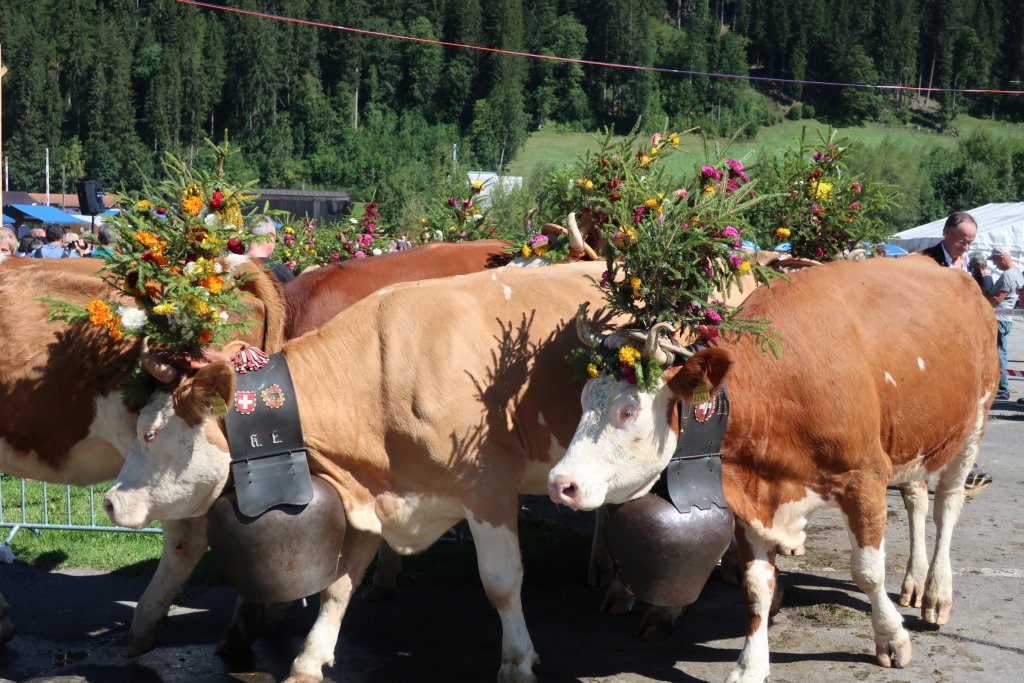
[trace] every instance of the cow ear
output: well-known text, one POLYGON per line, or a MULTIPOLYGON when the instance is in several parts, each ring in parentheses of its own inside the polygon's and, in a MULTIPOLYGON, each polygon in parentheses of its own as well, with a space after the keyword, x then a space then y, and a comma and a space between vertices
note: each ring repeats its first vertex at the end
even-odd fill
POLYGON ((725 380, 732 363, 731 355, 729 351, 719 348, 706 348, 697 352, 682 365, 668 381, 668 385, 678 399, 692 402, 694 390, 701 386, 712 393, 716 393, 721 387, 725 380))
POLYGON ((191 427, 198 426, 212 414, 222 414, 214 407, 226 405, 234 390, 235 380, 233 365, 226 361, 219 361, 202 367, 195 376, 183 383, 174 393, 175 412, 191 427))

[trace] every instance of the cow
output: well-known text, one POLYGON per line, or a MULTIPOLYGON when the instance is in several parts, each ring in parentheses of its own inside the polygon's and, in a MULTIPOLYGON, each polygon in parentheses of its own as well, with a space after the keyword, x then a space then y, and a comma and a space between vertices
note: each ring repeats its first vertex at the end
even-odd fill
POLYGON ((741 307, 745 317, 770 320, 784 347, 780 358, 765 353, 755 338, 723 339, 666 370, 657 394, 638 393, 633 387, 605 377, 589 380, 581 396, 583 416, 564 457, 548 474, 549 497, 558 504, 585 511, 606 503, 623 503, 648 492, 672 456, 680 437, 669 418, 677 407, 690 411, 695 389, 703 385, 716 396, 727 387, 730 415, 721 455, 724 496, 736 517, 736 538, 745 569, 743 588, 749 619, 745 645, 727 682, 765 681, 769 675, 768 612, 773 590, 776 545, 793 547, 802 543, 808 513, 825 506, 839 507, 850 532, 852 578, 871 600, 876 662, 885 667, 904 667, 911 661, 911 644, 900 615, 885 591, 886 486, 934 479, 937 539, 923 591, 922 617, 928 624, 947 624, 952 606, 950 540, 964 500, 964 479, 975 459, 998 380, 995 320, 973 280, 957 270, 936 268, 928 259, 913 256, 898 260, 879 259, 828 264, 793 273, 790 280, 755 290, 741 307))
MULTIPOLYGON (((120 397, 121 384, 138 359, 139 342, 111 340, 100 328, 47 321, 47 307, 40 299, 47 296, 83 305, 93 298, 115 294, 97 274, 103 262, 92 259, 8 259, 0 263, 0 384, 0 470, 13 476, 60 484, 88 485, 110 480, 119 472, 134 435, 137 414, 120 397)), ((129 652, 141 652, 150 647, 159 622, 167 614, 171 601, 206 549, 204 528, 195 520, 169 520, 163 527, 163 551, 158 568, 136 608, 129 637, 129 652)), ((241 263, 236 266, 256 276, 246 284, 252 324, 245 337, 273 349, 283 344, 284 307, 275 283, 253 264, 241 263)), ((0 643, 13 636, 13 627, 1 616, 5 609, 0 605, 0 643)))
MULTIPOLYGON (((19 477, 61 484, 86 485, 112 480, 121 467, 133 437, 137 414, 122 402, 118 389, 138 358, 138 343, 115 342, 96 329, 49 322, 41 296, 82 303, 113 292, 98 276, 102 261, 90 259, 37 260, 12 258, 0 261, 0 345, 4 350, 0 366, 0 471, 19 477), (51 415, 60 415, 62 429, 52 429, 51 415)), ((260 269, 245 288, 255 295, 251 341, 272 352, 280 348, 286 336, 304 334, 372 291, 400 281, 475 272, 507 260, 508 243, 497 240, 483 240, 459 244, 438 243, 364 260, 351 260, 323 267, 278 286, 260 269)), ((163 520, 163 549, 156 573, 136 607, 127 641, 127 655, 139 655, 153 647, 159 622, 165 617, 173 599, 206 550, 205 519, 163 520)), ((0 644, 14 635, 6 604, 0 595, 0 644)))
MULTIPOLYGON (((575 397, 583 384, 572 380, 565 356, 576 343, 572 317, 580 300, 598 301, 602 294, 589 278, 599 278, 604 264, 580 263, 540 269, 511 268, 404 285, 363 299, 318 329, 285 345, 312 471, 333 484, 343 502, 348 522, 337 581, 321 593, 319 616, 291 669, 290 682, 322 680, 322 666, 333 660, 342 615, 381 539, 403 554, 424 550, 452 525, 465 518, 475 542, 482 584, 503 625, 499 681, 532 681, 536 654, 525 625, 520 596, 522 568, 517 538, 518 495, 546 493, 547 469, 561 456, 580 414, 575 397)), ((235 376, 230 363, 218 362, 201 369, 172 392, 162 392, 140 413, 137 434, 124 466, 104 500, 105 511, 117 523, 138 528, 154 518, 203 515, 228 482, 230 460, 222 420, 211 411, 217 395, 231 402, 235 376)))

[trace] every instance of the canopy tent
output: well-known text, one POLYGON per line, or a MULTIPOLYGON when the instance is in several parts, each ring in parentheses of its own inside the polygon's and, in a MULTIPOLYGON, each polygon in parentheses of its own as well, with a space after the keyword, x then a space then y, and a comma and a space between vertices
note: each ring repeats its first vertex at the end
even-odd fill
POLYGON ((6 225, 6 224, 10 224, 14 223, 14 220, 5 214, 2 214, 2 223, 6 225))
POLYGON ((35 222, 40 222, 44 224, 74 225, 88 222, 79 219, 57 208, 43 204, 30 205, 24 204, 12 204, 5 208, 17 219, 20 218, 26 221, 35 222))
MULTIPOLYGON (((1002 246, 1008 248, 1014 260, 1020 262, 1024 259, 1024 202, 992 203, 968 211, 978 224, 978 232, 971 251, 984 253, 987 258, 993 247, 1002 246)), ((942 237, 942 229, 946 219, 944 217, 926 224, 897 233, 887 240, 911 252, 920 251, 939 242, 942 237)))

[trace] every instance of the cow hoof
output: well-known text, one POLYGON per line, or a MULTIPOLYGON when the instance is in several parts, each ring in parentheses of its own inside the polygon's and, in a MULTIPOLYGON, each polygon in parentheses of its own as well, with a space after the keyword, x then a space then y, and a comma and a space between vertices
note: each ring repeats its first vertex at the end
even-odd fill
POLYGON ((792 548, 781 545, 778 545, 776 549, 777 554, 787 556, 803 556, 807 553, 804 544, 801 544, 792 548))
POLYGON ((929 606, 927 600, 925 606, 922 610, 922 619, 927 623, 939 626, 945 625, 950 621, 951 605, 949 601, 937 601, 937 604, 933 604, 929 606))
POLYGON ((686 607, 667 607, 651 606, 642 617, 640 625, 635 634, 646 639, 654 639, 666 637, 670 634, 675 622, 685 611, 686 607))
POLYGON ((497 679, 498 683, 537 683, 537 679, 532 670, 532 666, 539 662, 539 658, 535 654, 530 660, 532 665, 525 663, 521 664, 513 662, 503 662, 498 674, 497 679))
POLYGON ((617 616, 630 613, 635 603, 635 599, 620 591, 614 591, 614 585, 608 591, 604 597, 600 609, 601 613, 607 614, 613 616, 617 616))
POLYGON ((897 668, 901 669, 905 667, 910 663, 912 656, 911 644, 908 633, 902 628, 893 640, 886 643, 876 644, 876 659, 880 666, 888 668, 897 668))
POLYGON ((371 602, 381 602, 391 600, 395 598, 397 591, 394 586, 384 586, 372 585, 362 592, 361 596, 363 600, 371 602))
POLYGON ((907 607, 921 608, 924 591, 923 584, 910 575, 906 576, 902 585, 899 600, 898 602, 900 606, 907 607))
POLYGON ((120 644, 123 646, 122 656, 127 659, 132 659, 140 656, 148 652, 154 648, 156 643, 156 638, 155 634, 141 635, 129 632, 122 640, 120 644))

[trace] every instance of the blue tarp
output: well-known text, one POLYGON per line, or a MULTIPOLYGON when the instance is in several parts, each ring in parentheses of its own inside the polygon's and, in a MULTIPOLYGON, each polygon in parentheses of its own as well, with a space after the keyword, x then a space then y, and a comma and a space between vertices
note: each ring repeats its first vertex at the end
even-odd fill
POLYGON ((887 257, 897 257, 909 255, 909 252, 903 248, 893 243, 885 243, 882 245, 885 249, 887 257))
POLYGON ((25 220, 47 224, 73 225, 87 222, 77 218, 54 207, 43 204, 30 205, 24 204, 13 204, 4 208, 16 218, 23 217, 25 220))
POLYGON ((791 244, 788 242, 784 243, 778 245, 777 244, 773 251, 779 252, 783 252, 783 253, 791 251, 791 244))
POLYGON ((14 222, 15 221, 5 214, 2 214, 3 220, 2 219, 3 224, 7 224, 14 223, 14 222))

